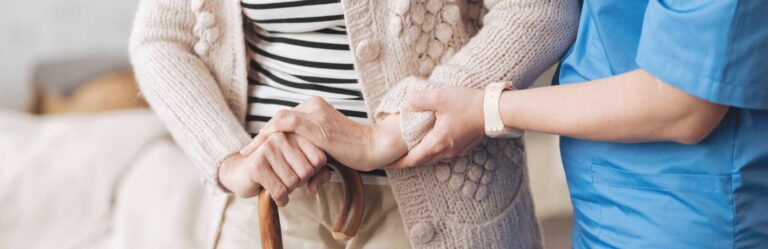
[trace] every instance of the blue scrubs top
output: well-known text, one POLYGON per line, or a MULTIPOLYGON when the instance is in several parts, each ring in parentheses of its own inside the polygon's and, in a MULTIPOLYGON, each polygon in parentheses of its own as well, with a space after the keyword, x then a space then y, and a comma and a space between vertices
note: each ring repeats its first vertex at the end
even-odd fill
POLYGON ((693 145, 664 142, 630 144, 590 141, 566 137, 561 138, 561 151, 575 213, 573 242, 576 248, 768 248, 768 0, 584 0, 577 40, 562 62, 558 76, 561 84, 577 83, 611 76, 642 68, 658 78, 694 96, 732 107, 719 125, 703 142, 693 145))

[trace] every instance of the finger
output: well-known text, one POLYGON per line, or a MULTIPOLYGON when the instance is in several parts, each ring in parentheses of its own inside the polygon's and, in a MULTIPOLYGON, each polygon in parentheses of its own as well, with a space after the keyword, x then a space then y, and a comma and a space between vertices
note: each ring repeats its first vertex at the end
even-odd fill
POLYGON ((311 135, 312 129, 312 123, 304 113, 293 110, 280 110, 275 115, 268 123, 266 126, 261 129, 260 134, 269 135, 278 132, 290 132, 297 133, 304 136, 311 135))
POLYGON ((283 206, 287 204, 289 200, 288 195, 288 190, 283 184, 279 177, 275 174, 269 165, 265 160, 258 160, 255 169, 251 177, 251 181, 256 184, 260 184, 267 191, 278 206, 283 206))
MULTIPOLYGON (((287 115, 285 114, 280 114, 285 110, 281 110, 271 119, 265 124, 259 132, 256 137, 254 137, 250 143, 243 148, 240 152, 241 155, 246 155, 251 153, 269 137, 273 133, 277 132, 274 128, 274 123, 279 121, 284 122, 284 117, 281 116, 287 115)), ((294 114, 286 114, 288 115, 292 115, 294 114)))
POLYGON ((257 134, 257 136, 252 139, 246 146, 242 148, 239 152, 241 155, 246 156, 252 153, 266 140, 267 136, 259 134, 257 134))
POLYGON ((278 133, 270 136, 262 151, 267 159, 272 169, 280 179, 288 190, 290 192, 299 185, 301 181, 298 175, 293 170, 291 166, 287 162, 284 156, 284 152, 290 149, 284 134, 278 133))
POLYGON ((308 185, 308 191, 313 194, 317 194, 318 191, 322 185, 330 181, 331 176, 331 172, 329 168, 327 167, 323 167, 317 174, 311 178, 310 179, 308 185))
POLYGON ((312 96, 314 97, 310 97, 310 99, 307 100, 294 107, 293 110, 304 112, 311 111, 309 110, 313 108, 312 106, 316 101, 311 98, 313 98, 317 96, 312 96))
POLYGON ((451 153, 446 151, 435 155, 430 158, 422 163, 418 164, 419 165, 432 165, 437 163, 448 158, 452 158, 452 157, 448 155, 451 153))
POLYGON ((384 167, 386 168, 393 169, 398 169, 414 167, 422 164, 419 162, 431 160, 434 157, 425 149, 423 149, 417 145, 414 149, 404 156, 396 161, 384 167))
POLYGON ((437 139, 436 132, 433 130, 428 133, 423 139, 402 158, 391 164, 386 167, 389 168, 398 169, 403 168, 414 167, 425 163, 432 160, 432 158, 439 154, 443 152, 437 145, 439 140, 437 139))
POLYGON ((315 168, 310 162, 301 149, 295 139, 298 136, 294 134, 287 134, 287 143, 286 148, 282 150, 284 158, 299 178, 301 183, 308 181, 311 176, 315 174, 315 168))
POLYGON ((299 135, 295 134, 289 134, 289 136, 293 136, 294 139, 305 156, 309 161, 312 166, 317 169, 321 168, 327 164, 327 158, 326 153, 307 139, 299 135))
POLYGON ((436 89, 417 91, 412 92, 408 94, 408 99, 409 109, 412 111, 434 111, 439 106, 440 98, 440 88, 436 88, 436 89))
POLYGON ((247 155, 251 153, 257 149, 260 145, 264 143, 271 134, 272 133, 263 132, 264 129, 272 125, 274 118, 272 118, 261 128, 257 135, 253 138, 251 142, 242 149, 241 148, 240 154, 243 155, 247 155))

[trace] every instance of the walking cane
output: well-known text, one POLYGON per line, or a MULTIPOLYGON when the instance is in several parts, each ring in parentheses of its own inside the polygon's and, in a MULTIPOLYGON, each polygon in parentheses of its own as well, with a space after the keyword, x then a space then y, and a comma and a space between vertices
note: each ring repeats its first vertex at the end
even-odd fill
MULTIPOLYGON (((342 178, 343 184, 343 200, 339 215, 333 227, 332 236, 337 240, 348 240, 355 235, 362 221, 364 213, 364 199, 363 184, 359 173, 330 158, 328 165, 334 169, 342 178)), ((260 232, 263 249, 283 249, 282 238, 277 206, 267 192, 262 188, 259 193, 258 207, 260 232)))

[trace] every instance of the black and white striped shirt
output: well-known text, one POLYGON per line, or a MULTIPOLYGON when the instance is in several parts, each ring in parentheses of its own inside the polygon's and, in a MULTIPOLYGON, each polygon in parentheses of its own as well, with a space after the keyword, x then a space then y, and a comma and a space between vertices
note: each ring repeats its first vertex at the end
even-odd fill
POLYGON ((248 109, 246 119, 246 130, 254 136, 278 110, 294 107, 312 96, 322 97, 342 113, 359 122, 368 123, 366 109, 358 82, 358 74, 353 65, 353 55, 350 51, 348 37, 346 33, 343 9, 339 0, 316 0, 308 1, 286 0, 241 0, 244 16, 252 23, 251 28, 246 30, 247 53, 249 57, 248 76, 248 109))

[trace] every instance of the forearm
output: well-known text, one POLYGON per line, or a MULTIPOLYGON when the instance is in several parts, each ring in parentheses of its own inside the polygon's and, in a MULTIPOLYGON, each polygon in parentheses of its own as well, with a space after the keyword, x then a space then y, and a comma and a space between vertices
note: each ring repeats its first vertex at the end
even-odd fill
POLYGON ((371 158, 382 158, 377 160, 386 164, 390 163, 406 154, 408 150, 407 144, 401 135, 400 120, 400 115, 389 115, 380 122, 372 125, 372 141, 371 158))
POLYGON ((695 143, 714 129, 726 112, 727 108, 701 100, 664 83, 656 81, 653 76, 642 70, 638 70, 612 77, 582 83, 506 92, 502 95, 500 107, 503 121, 505 125, 521 129, 569 136, 583 139, 623 142, 670 141, 685 143, 695 143))

